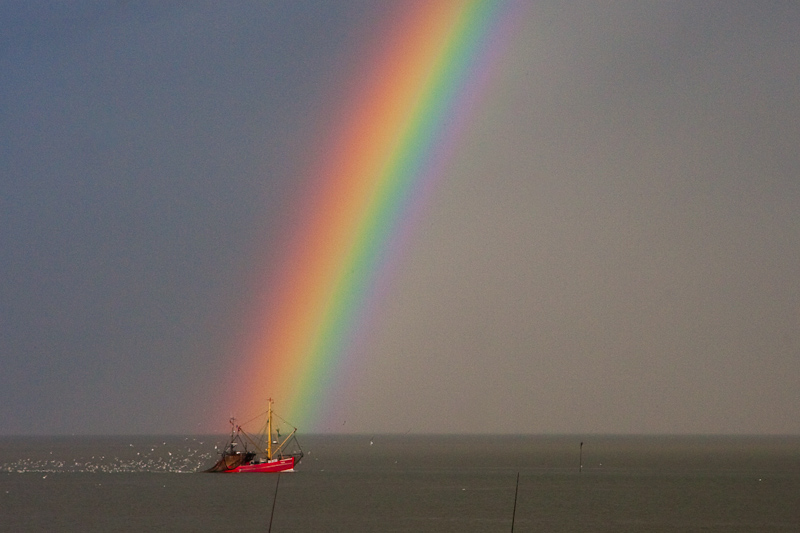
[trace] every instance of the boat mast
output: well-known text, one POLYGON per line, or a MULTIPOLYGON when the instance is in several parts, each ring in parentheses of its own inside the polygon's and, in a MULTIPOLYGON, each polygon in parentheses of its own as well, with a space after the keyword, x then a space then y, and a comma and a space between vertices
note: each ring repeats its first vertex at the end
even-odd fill
POLYGON ((270 460, 272 459, 272 408, 272 398, 268 398, 268 407, 267 434, 268 445, 267 448, 267 459, 270 460))

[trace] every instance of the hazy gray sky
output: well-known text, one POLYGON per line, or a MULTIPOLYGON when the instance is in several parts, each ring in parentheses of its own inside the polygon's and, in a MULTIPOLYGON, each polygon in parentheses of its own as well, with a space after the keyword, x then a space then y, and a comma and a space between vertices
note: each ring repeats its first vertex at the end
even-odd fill
MULTIPOLYGON (((433 197, 366 342, 350 356, 354 372, 323 430, 372 432, 799 433, 800 425, 800 4, 788 2, 531 2, 443 181, 433 197)), ((0 433, 180 433, 219 429, 219 377, 230 371, 256 272, 272 269, 270 252, 286 238, 287 207, 302 187, 315 136, 334 118, 337 101, 357 80, 364 38, 388 23, 386 5, 376 2, 86 3, 5 2, 0 11, 0 433)))

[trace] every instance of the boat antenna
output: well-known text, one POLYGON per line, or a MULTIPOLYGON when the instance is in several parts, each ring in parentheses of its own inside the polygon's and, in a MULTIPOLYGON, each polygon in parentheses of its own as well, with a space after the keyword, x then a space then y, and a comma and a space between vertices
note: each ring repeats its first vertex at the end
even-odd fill
POLYGON ((272 461, 272 405, 273 401, 271 397, 268 400, 268 409, 267 432, 267 459, 272 461))

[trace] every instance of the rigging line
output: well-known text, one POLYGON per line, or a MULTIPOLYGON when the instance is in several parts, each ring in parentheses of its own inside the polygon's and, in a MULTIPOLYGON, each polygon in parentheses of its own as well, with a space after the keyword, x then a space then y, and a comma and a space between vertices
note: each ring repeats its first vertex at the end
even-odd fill
POLYGON ((240 434, 242 434, 259 452, 263 453, 262 445, 261 445, 253 440, 245 431, 240 429, 240 434))
POLYGON ((268 414, 268 411, 263 411, 246 421, 241 424, 242 426, 250 423, 268 414))
MULTIPOLYGON (((291 426, 292 427, 294 427, 294 425, 290 422, 285 419, 275 412, 273 410, 273 416, 279 419, 283 422, 291 426)), ((296 426, 295 429, 296 430, 297 430, 296 426)))

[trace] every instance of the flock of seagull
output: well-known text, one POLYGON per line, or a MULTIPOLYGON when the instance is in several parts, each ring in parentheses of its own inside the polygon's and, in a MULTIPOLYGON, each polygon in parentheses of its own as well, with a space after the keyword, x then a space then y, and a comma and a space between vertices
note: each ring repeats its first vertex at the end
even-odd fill
POLYGON ((24 457, 0 464, 0 472, 13 473, 122 473, 142 472, 185 473, 196 472, 207 467, 214 459, 219 446, 214 446, 214 451, 210 451, 203 441, 187 436, 182 443, 170 442, 161 439, 157 442, 148 445, 129 443, 124 446, 117 446, 108 454, 96 454, 86 457, 76 456, 68 450, 57 449, 36 453, 37 457, 24 457))

